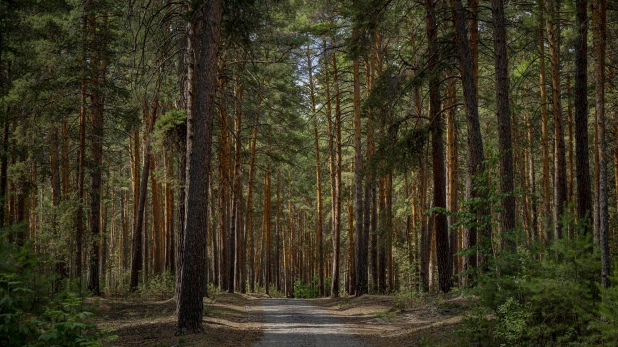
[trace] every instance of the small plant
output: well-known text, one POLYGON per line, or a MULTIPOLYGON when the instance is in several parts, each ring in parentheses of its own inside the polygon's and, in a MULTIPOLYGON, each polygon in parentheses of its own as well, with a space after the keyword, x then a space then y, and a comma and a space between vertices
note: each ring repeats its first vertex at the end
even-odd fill
MULTIPOLYGON (((313 298, 318 298, 318 281, 317 277, 314 277, 310 284, 304 283, 300 280, 296 280, 294 283, 294 297, 297 298, 306 298, 304 299, 313 298)), ((330 288, 331 278, 325 278, 325 289, 330 288)))
POLYGON ((376 318, 380 318, 389 321, 393 320, 396 316, 396 312, 392 311, 388 310, 390 311, 382 311, 378 312, 375 314, 376 318))
POLYGON ((339 310, 343 310, 347 308, 352 306, 351 300, 347 299, 345 299, 340 302, 336 304, 336 306, 339 310))
POLYGON ((411 307, 421 299, 424 293, 413 290, 408 290, 406 291, 398 292, 393 303, 393 308, 398 310, 403 311, 411 307))
POLYGON ((174 295, 175 277, 172 273, 166 272, 165 273, 152 275, 144 284, 140 285, 138 289, 138 293, 141 298, 145 298, 159 300, 163 300, 168 299, 174 295))

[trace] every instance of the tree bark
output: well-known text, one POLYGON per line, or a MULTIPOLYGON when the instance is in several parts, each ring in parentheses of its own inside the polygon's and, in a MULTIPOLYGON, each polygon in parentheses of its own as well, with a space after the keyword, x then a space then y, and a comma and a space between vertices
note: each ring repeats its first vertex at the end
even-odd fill
POLYGON ((511 118, 509 104, 509 80, 506 35, 506 29, 503 0, 492 0, 493 33, 494 39, 496 81, 496 94, 499 144, 500 188, 503 195, 502 206, 502 248, 514 253, 516 244, 511 234, 515 228, 515 203, 513 173, 513 152, 511 134, 511 118))
POLYGON ((150 168, 151 153, 150 144, 150 122, 148 121, 147 108, 145 108, 143 117, 145 123, 146 140, 144 144, 142 168, 140 184, 137 214, 135 217, 135 226, 133 231, 131 259, 130 280, 130 290, 135 291, 139 283, 139 275, 142 270, 143 259, 144 259, 142 247, 145 213, 146 198, 148 191, 148 179, 150 168))
POLYGON ((541 119, 541 128, 542 166, 543 200, 541 215, 543 225, 539 230, 539 240, 542 244, 547 238, 545 233, 549 230, 550 222, 551 199, 550 194, 549 159, 549 135, 548 118, 546 88, 545 57, 545 27, 544 10, 545 12, 544 0, 537 0, 538 9, 539 35, 539 47, 540 85, 541 119))
POLYGON ((355 230, 356 238, 355 247, 356 295, 357 297, 368 293, 368 285, 367 281, 368 271, 367 261, 368 255, 368 250, 365 232, 363 228, 363 175, 362 171, 363 167, 362 158, 361 135, 360 102, 360 71, 358 57, 353 61, 353 93, 354 115, 354 150, 355 148, 354 170, 355 210, 355 230))
POLYGON ((591 230, 590 220, 592 212, 592 200, 590 182, 590 178, 588 136, 588 98, 587 59, 588 49, 587 45, 588 31, 588 17, 587 10, 588 0, 576 0, 576 20, 577 36, 575 42, 575 85, 574 89, 575 119, 576 161, 577 187, 577 215, 584 232, 588 234, 591 230))
POLYGON ((182 269, 182 284, 179 297, 178 334, 196 333, 203 330, 201 323, 203 315, 203 296, 202 277, 207 275, 204 263, 207 235, 208 188, 210 176, 213 119, 216 113, 216 101, 217 61, 221 31, 221 0, 206 0, 203 9, 203 30, 199 69, 197 74, 198 84, 196 99, 196 111, 193 119, 188 119, 187 140, 187 181, 186 216, 184 242, 184 259, 182 269))
POLYGON ((601 258, 601 285, 607 289, 610 285, 610 269, 609 236, 608 195, 608 183, 605 134, 606 130, 605 117, 605 70, 606 40, 607 4, 606 0, 592 0, 593 24, 594 65, 595 85, 595 99, 598 131, 597 136, 598 147, 599 187, 599 235, 601 258))
MULTIPOLYGON (((437 24, 434 0, 425 0, 425 7, 426 15, 425 20, 429 54, 428 62, 430 78, 429 83, 429 95, 430 101, 429 110, 430 128, 432 140, 433 174, 433 206, 446 210, 446 177, 445 158, 441 115, 440 74, 436 67, 440 60, 437 36, 437 24)), ((449 245, 448 223, 446 214, 433 212, 433 216, 435 220, 435 233, 439 278, 439 289, 443 292, 449 292, 452 285, 451 277, 452 267, 449 245)))
POLYGON ((547 20, 547 31, 550 54, 550 59, 552 70, 552 109, 554 125, 554 161, 555 159, 554 171, 554 238, 558 239, 562 238, 563 229, 562 220, 565 205, 567 201, 566 180, 566 166, 565 145, 563 133, 560 82, 560 28, 559 24, 560 18, 560 5, 559 1, 552 1, 553 6, 552 13, 552 18, 547 20))
POLYGON ((250 238, 249 249, 249 263, 248 265, 250 272, 248 277, 249 281, 249 292, 255 292, 255 269, 254 265, 255 247, 255 234, 253 228, 253 204, 252 200, 253 192, 255 169, 255 161, 256 151, 257 133, 259 118, 259 114, 261 103, 261 89, 258 93, 258 97, 257 112, 258 118, 256 118, 253 128, 253 138, 251 144, 251 152, 249 166, 249 176, 246 207, 247 209, 246 215, 245 232, 246 237, 250 238))
MULTIPOLYGON (((334 222, 335 224, 332 238, 333 246, 333 250, 331 292, 331 298, 339 297, 340 267, 339 268, 340 258, 340 245, 341 223, 341 191, 342 183, 341 179, 342 163, 342 154, 341 149, 342 145, 341 126, 342 121, 341 116, 339 82, 336 58, 336 54, 332 54, 333 74, 335 93, 335 150, 336 158, 335 195, 334 199, 336 205, 334 222)), ((354 266, 350 269, 356 274, 354 266)), ((353 285, 356 286, 356 280, 353 285)))
POLYGON ((318 131, 318 117, 316 111, 313 72, 311 52, 308 46, 306 54, 308 64, 309 84, 311 109, 314 126, 314 138, 316 165, 316 202, 317 206, 316 213, 316 236, 318 264, 318 296, 324 296, 325 291, 324 284, 324 268, 323 245, 322 237, 323 231, 322 208, 321 172, 320 163, 320 155, 318 131))
MULTIPOLYGON (((456 111, 456 105, 457 101, 455 81, 452 77, 447 83, 446 90, 447 108, 446 112, 447 118, 447 160, 448 166, 447 179, 448 183, 447 200, 447 207, 450 212, 454 213, 458 212, 458 169, 459 165, 458 160, 458 141, 456 111)), ((452 260, 452 271, 455 276, 459 271, 459 257, 457 253, 459 249, 459 228, 450 230, 450 249, 452 260)), ((447 220, 448 225, 454 225, 456 222, 456 216, 450 215, 447 220)))
POLYGON ((84 14, 82 17, 83 24, 82 43, 82 56, 80 96, 80 109, 78 121, 79 141, 77 184, 77 198, 78 202, 76 214, 76 229, 75 240, 76 244, 75 261, 75 275, 79 278, 80 292, 82 283, 82 242, 84 226, 84 187, 85 165, 86 137, 86 95, 87 91, 86 68, 87 63, 86 59, 88 48, 87 42, 88 16, 85 15, 87 8, 84 8, 84 14))
MULTIPOLYGON (((465 28, 465 14, 461 0, 451 0, 451 6, 454 10, 455 38, 460 64, 462 79, 465 109, 466 109, 468 155, 467 166, 468 176, 466 182, 466 189, 468 198, 486 198, 485 193, 479 191, 475 185, 474 180, 485 173, 484 154, 484 149, 481 135, 477 100, 472 65, 471 55, 465 28)), ((480 246, 484 252, 491 248, 491 225, 483 224, 480 231, 481 235, 480 246)), ((475 227, 470 227, 465 232, 465 248, 475 249, 477 241, 477 231, 475 227)), ((476 266, 476 255, 464 257, 464 271, 469 271, 476 266)), ((480 219, 489 214, 486 206, 471 210, 480 219)), ((482 252, 479 257, 483 265, 484 257, 482 252)))

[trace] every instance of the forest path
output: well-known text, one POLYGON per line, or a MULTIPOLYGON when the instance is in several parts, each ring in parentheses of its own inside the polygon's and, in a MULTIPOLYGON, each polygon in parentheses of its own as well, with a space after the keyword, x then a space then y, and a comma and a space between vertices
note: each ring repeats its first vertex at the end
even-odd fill
POLYGON ((346 317, 345 321, 331 312, 321 307, 313 305, 308 300, 294 299, 261 299, 261 306, 263 322, 263 335, 261 340, 254 345, 255 347, 276 346, 301 346, 305 347, 314 346, 369 346, 356 338, 352 331, 346 326, 349 320, 354 320, 354 317, 346 317))

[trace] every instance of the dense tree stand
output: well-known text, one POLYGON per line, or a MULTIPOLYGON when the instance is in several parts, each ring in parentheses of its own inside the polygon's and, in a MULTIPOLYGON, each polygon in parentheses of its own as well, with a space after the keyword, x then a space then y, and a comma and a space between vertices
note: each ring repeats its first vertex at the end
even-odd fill
MULTIPOLYGON (((89 323, 107 325, 109 320, 140 323, 120 333, 125 337, 151 331, 165 335, 201 334, 182 338, 188 345, 220 331, 219 345, 256 320, 257 306, 276 312, 295 312, 315 297, 342 315, 367 309, 373 303, 395 305, 393 327, 410 318, 399 313, 426 303, 442 313, 445 305, 460 307, 448 313, 463 345, 612 345, 618 334, 612 255, 618 252, 618 213, 618 13, 612 0, 458 0, 226 1, 76 0, 18 1, 0 0, 0 312, 0 346, 65 345, 70 341, 106 346, 105 335, 89 323), (175 326, 134 313, 154 307, 154 299, 175 326), (95 304, 114 313, 85 319, 92 294, 95 304), (464 320, 473 306, 484 313, 464 320), (220 318, 235 322, 210 329, 220 318), (474 299, 457 294, 473 291, 474 299)), ((326 311, 313 308, 322 326, 298 341, 328 341, 338 319, 320 321, 326 311)), ((296 336, 299 322, 311 322, 312 314, 274 314, 270 318, 296 336)), ((387 334, 386 345, 419 344, 401 334, 387 334)), ((431 345, 453 344, 452 329, 439 329, 443 340, 427 342, 431 345)), ((253 346, 258 338, 246 336, 232 341, 253 346)), ((267 334, 273 343, 288 333, 267 334)))

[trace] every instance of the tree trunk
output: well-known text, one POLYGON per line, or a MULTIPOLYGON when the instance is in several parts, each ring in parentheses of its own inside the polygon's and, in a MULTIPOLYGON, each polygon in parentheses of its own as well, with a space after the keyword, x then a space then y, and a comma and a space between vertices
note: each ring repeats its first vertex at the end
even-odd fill
POLYGON ((549 134, 546 89, 545 56, 545 37, 544 0, 537 0, 538 9, 539 35, 539 55, 540 77, 541 126, 542 168, 543 196, 543 201, 541 215, 543 224, 539 231, 539 239, 542 244, 547 238, 545 233, 549 230, 550 222, 551 199, 550 194, 549 159, 549 134))
POLYGON ((609 248, 608 183, 605 134, 606 130, 605 117, 605 66, 606 44, 606 16, 607 4, 606 0, 592 0, 593 27, 594 63, 595 85, 595 99, 598 131, 597 134, 598 149, 599 185, 599 236, 601 256, 601 285, 607 289, 610 285, 610 257, 609 248))
POLYGON ((562 238, 563 227, 562 222, 562 217, 567 200, 566 183, 566 166, 565 145, 563 133, 560 82, 560 16, 559 12, 560 8, 560 2, 552 2, 553 6, 552 13, 552 18, 547 20, 547 31, 550 54, 550 59, 552 70, 552 109, 554 125, 554 161, 555 159, 554 169, 554 238, 558 239, 562 238))
MULTIPOLYGON (((458 160, 458 153, 457 118, 456 107, 457 101, 455 80, 452 77, 447 83, 446 92, 447 108, 446 112, 447 118, 447 161, 448 165, 447 180, 448 185, 447 198, 447 207, 450 212, 454 213, 458 212, 458 169, 459 165, 458 160)), ((459 228, 452 228, 450 231, 450 249, 452 260, 452 265, 453 275, 458 274, 459 264, 459 257, 457 253, 459 250, 459 228)), ((455 215, 450 215, 447 219, 448 225, 453 225, 457 222, 455 215)))
POLYGON ((360 296, 368 292, 367 280, 368 270, 367 262, 368 254, 367 242, 363 228, 363 175, 362 171, 363 165, 362 160, 361 133, 360 104, 360 71, 358 58, 355 58, 353 64, 353 93, 354 115, 354 147, 355 151, 354 168, 355 210, 355 227, 356 241, 355 246, 356 296, 360 296))
MULTIPOLYGON (((249 176, 246 208, 247 208, 246 216, 245 231, 246 237, 250 238, 249 249, 249 262, 248 267, 250 271, 248 278, 249 280, 249 292, 255 292, 255 269, 254 265, 255 247, 255 234, 253 228, 253 208, 252 197, 255 168, 256 143, 257 141, 257 130, 259 119, 257 117, 253 129, 253 138, 251 144, 251 151, 249 167, 249 176)), ((258 98, 257 115, 259 116, 259 111, 261 104, 261 90, 258 93, 258 98)))
MULTIPOLYGON (((97 47, 98 51, 90 57, 90 64, 95 67, 92 72, 90 82, 93 88, 91 95, 91 112, 90 117, 91 127, 89 173, 90 175, 90 186, 89 190, 90 204, 89 229, 91 234, 92 240, 87 280, 87 288, 95 295, 100 295, 99 271, 99 253, 101 213, 102 155, 104 128, 103 112, 104 110, 104 99, 102 88, 105 83, 105 72, 107 67, 107 63, 105 55, 105 40, 99 39, 96 26, 95 17, 91 16, 89 22, 89 27, 91 35, 101 41, 97 47)), ((107 17, 103 15, 102 29, 98 30, 105 30, 107 17)))
MULTIPOLYGON (((426 19, 426 31, 429 49, 429 55, 428 62, 430 78, 429 83, 429 96, 430 100, 429 115, 431 122, 430 128, 432 140, 433 174, 433 206, 437 208, 446 209, 446 175, 442 123, 441 117, 440 74, 435 68, 440 60, 437 36, 437 27, 436 14, 433 0, 425 0, 426 19)), ((434 212, 435 226, 435 232, 439 277, 439 289, 443 292, 449 292, 452 285, 451 277, 452 267, 449 245, 448 223, 446 214, 434 212)))
MULTIPOLYGON (((477 92, 475 86, 472 65, 471 55, 465 28, 465 13, 462 5, 461 0, 451 0, 451 6, 454 10, 455 36, 461 71, 464 97, 464 103, 466 111, 468 141, 468 152, 467 169, 468 175, 466 183, 467 196, 470 198, 485 198, 486 193, 480 192, 476 186, 475 188, 474 179, 485 173, 484 160, 484 149, 480 129, 477 98, 476 97, 477 92)), ((483 248, 491 248, 491 225, 482 225, 480 230, 481 234, 480 246, 483 248)), ((465 247, 471 249, 475 249, 477 240, 477 231, 475 227, 471 227, 466 230, 465 235, 465 247)), ((464 257, 464 271, 469 271, 476 266, 476 255, 464 257)), ((480 218, 489 214, 487 208, 483 207, 471 211, 480 218)), ((484 257, 482 253, 480 256, 481 263, 484 263, 484 257)))
POLYGON ((188 119, 187 140, 187 181, 186 216, 184 242, 184 257, 182 269, 182 284, 179 297, 178 328, 177 333, 181 335, 202 331, 203 303, 203 296, 202 277, 207 275, 204 263, 207 235, 208 188, 210 175, 213 119, 216 113, 216 101, 217 61, 221 31, 221 0, 207 0, 204 5, 203 12, 203 32, 199 68, 197 75, 196 111, 193 119, 188 119))
POLYGON ((575 41, 575 85, 574 89, 575 119, 576 157, 577 191, 577 215, 584 232, 589 233, 591 228, 590 221, 592 210, 592 200, 590 182, 588 135, 588 99, 587 58, 588 50, 587 46, 588 30, 588 17, 587 10, 588 0, 576 0, 576 15, 577 37, 575 41))
POLYGON ((316 164, 316 201, 317 207, 316 211, 317 215, 316 220, 316 236, 318 264, 318 296, 324 296, 325 291, 324 284, 324 267, 323 246, 322 235, 323 231, 322 208, 321 172, 320 165, 320 155, 318 131, 318 117, 316 111, 314 86, 312 60, 310 48, 308 47, 306 52, 308 65, 309 85, 311 109, 314 125, 314 140, 316 164))
POLYGON ((131 259, 130 282, 130 291, 136 291, 139 281, 139 275, 142 270, 142 266, 144 258, 142 247, 142 243, 144 226, 146 198, 148 191, 148 178, 150 170, 151 153, 150 138, 150 134, 152 127, 152 123, 150 119, 147 103, 145 101, 143 118, 145 125, 144 132, 146 133, 143 151, 143 157, 141 177, 140 182, 137 214, 135 217, 135 226, 133 231, 131 259))
POLYGON ((334 216, 334 228, 332 237, 333 245, 332 273, 331 292, 331 298, 339 297, 340 267, 339 268, 340 258, 340 245, 341 223, 341 190, 342 184, 341 180, 342 162, 342 154, 341 149, 342 145, 341 126, 341 115, 339 85, 338 73, 335 53, 332 57, 334 85, 335 91, 335 145, 336 159, 335 194, 334 198, 336 207, 334 216))
POLYGON ((537 241, 540 241, 540 238, 538 224, 538 218, 537 201, 536 190, 535 169, 533 153, 534 143, 533 128, 530 115, 528 114, 526 120, 527 124, 528 154, 528 173, 530 204, 532 212, 532 219, 531 226, 532 238, 537 241))
POLYGON ((494 39, 496 81, 496 95, 500 159, 499 157, 500 175, 500 191, 504 196, 502 202, 502 248, 514 253, 516 244, 511 234, 515 228, 515 203, 513 173, 513 157, 511 133, 511 120, 509 104, 509 80, 504 5, 503 0, 492 0, 493 33, 494 39))
MULTIPOLYGON (((88 23, 88 18, 85 14, 82 17, 83 24, 82 51, 82 61, 81 74, 82 72, 80 91, 80 109, 78 121, 79 136, 78 170, 77 177, 77 198, 78 202, 76 214, 76 229, 75 240, 76 244, 75 261, 75 274, 79 279, 80 293, 82 289, 82 242, 84 226, 84 187, 85 165, 86 137, 86 96, 87 90, 86 77, 87 35, 88 23)), ((84 8, 84 13, 88 9, 84 8)))
POLYGON ((242 242, 242 232, 239 227, 241 224, 239 217, 239 210, 241 205, 242 193, 241 178, 242 180, 241 163, 241 147, 242 111, 243 89, 238 81, 234 88, 235 100, 235 111, 234 134, 234 167, 232 185, 232 216, 230 225, 229 256, 229 270, 230 274, 228 280, 228 293, 234 293, 235 289, 235 285, 238 279, 242 265, 239 257, 242 250, 240 246, 242 242))

